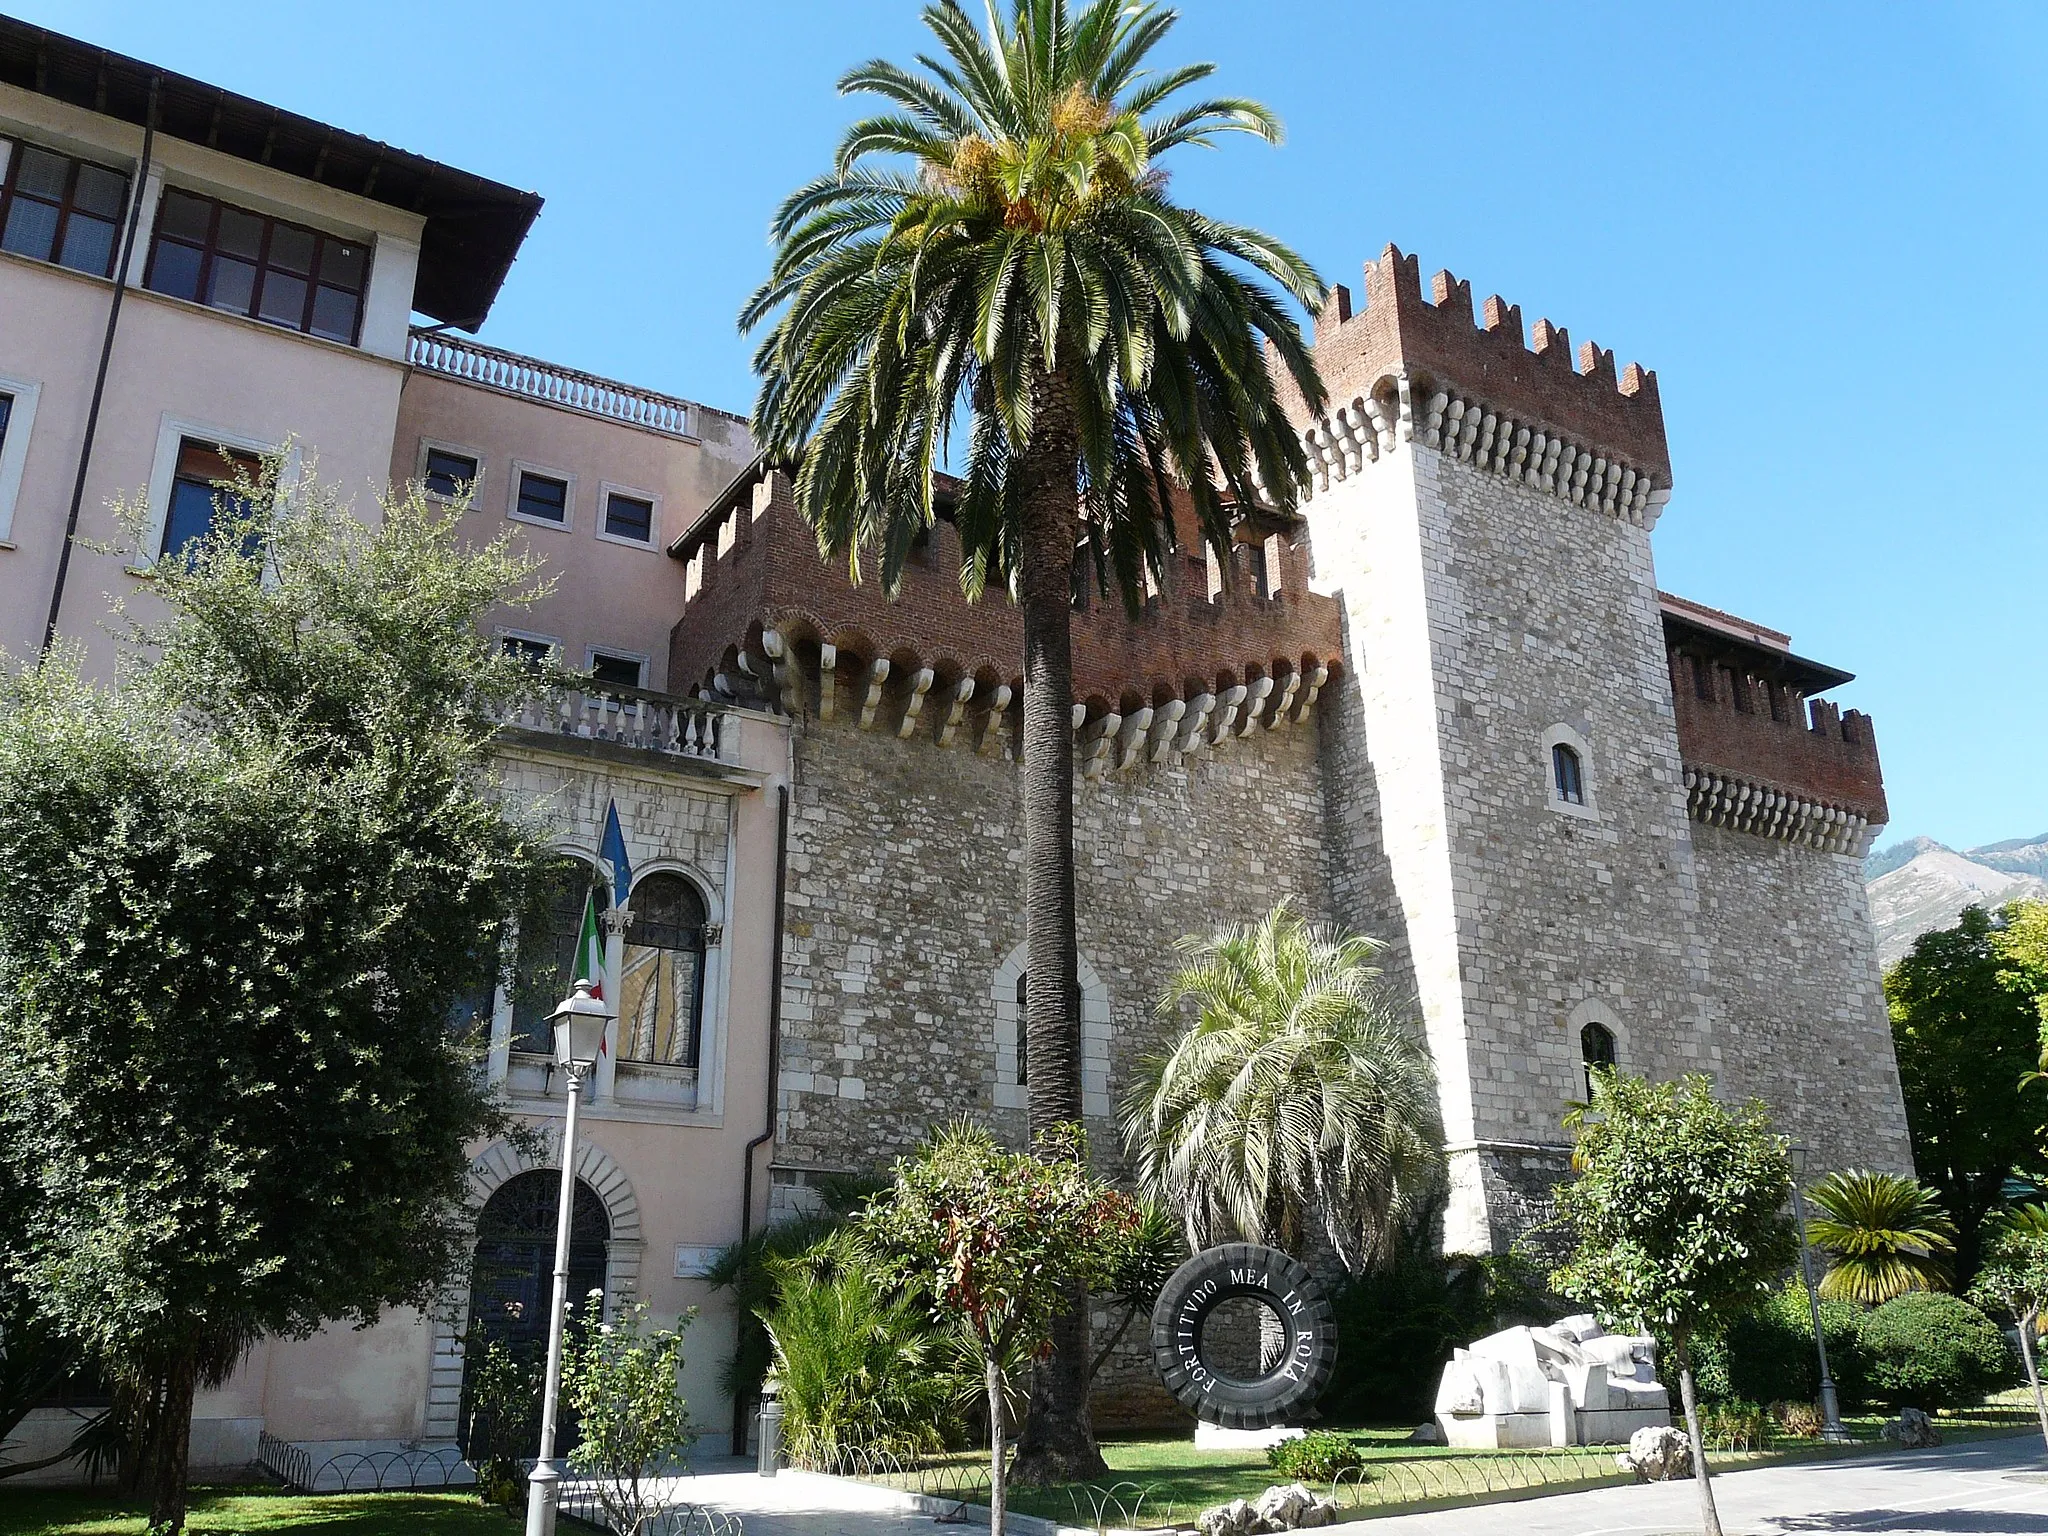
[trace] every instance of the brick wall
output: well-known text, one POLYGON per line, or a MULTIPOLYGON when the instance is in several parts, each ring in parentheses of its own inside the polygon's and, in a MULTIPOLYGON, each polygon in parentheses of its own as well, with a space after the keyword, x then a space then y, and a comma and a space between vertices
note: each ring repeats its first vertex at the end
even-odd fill
MULTIPOLYGON (((1445 270, 1434 275, 1430 300, 1423 297, 1418 259, 1389 244, 1379 259, 1364 264, 1365 305, 1354 314, 1349 289, 1337 285, 1316 325, 1315 354, 1332 406, 1371 395, 1383 379, 1406 373, 1423 392, 1452 382, 1473 393, 1489 407, 1620 458, 1668 488, 1672 472, 1655 375, 1632 362, 1617 379, 1613 353, 1590 342, 1581 345, 1575 365, 1567 331, 1539 319, 1530 344, 1525 344, 1521 309, 1492 295, 1476 319, 1470 284, 1445 270)), ((1282 384, 1293 415, 1306 426, 1308 415, 1291 385, 1282 384)))
MULTIPOLYGON (((886 597, 876 562, 864 563, 861 583, 852 582, 844 563, 821 560, 813 535, 796 515, 790 481, 779 472, 765 470, 750 503, 736 507, 685 551, 693 567, 689 597, 671 635, 670 676, 678 688, 698 682, 722 663, 728 650, 775 626, 796 644, 835 643, 847 670, 877 658, 938 671, 941 689, 963 676, 991 685, 1021 683, 1022 636, 1020 611, 999 591, 970 604, 960 593, 960 542, 951 524, 941 521, 909 563, 897 600, 886 597)), ((1252 545, 1237 546, 1229 578, 1212 601, 1207 551, 1189 540, 1170 559, 1164 588, 1133 620, 1119 600, 1092 594, 1073 622, 1074 697, 1099 712, 1132 708, 1315 666, 1337 654, 1335 605, 1307 588, 1306 555, 1282 534, 1259 543, 1272 575, 1273 596, 1260 595, 1252 545)))
POLYGON ((1668 656, 1680 746, 1687 764, 1716 768, 1854 811, 1876 825, 1889 820, 1874 732, 1867 716, 1857 711, 1842 712, 1829 700, 1807 700, 1789 686, 1757 678, 1707 654, 1673 648, 1668 656))

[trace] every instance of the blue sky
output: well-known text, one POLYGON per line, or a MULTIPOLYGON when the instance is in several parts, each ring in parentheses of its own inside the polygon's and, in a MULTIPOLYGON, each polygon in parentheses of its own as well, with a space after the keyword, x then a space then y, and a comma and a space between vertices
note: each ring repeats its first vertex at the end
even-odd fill
MULTIPOLYGON (((2048 711, 2043 708, 2044 463, 2048 105, 2048 9, 2019 4, 1883 6, 1834 4, 1356 6, 1293 0, 1188 0, 1163 57, 1219 61, 1223 88, 1264 98, 1288 122, 1289 143, 1180 154, 1178 196, 1284 237, 1340 282, 1389 240, 1523 307, 1658 371, 1678 485, 1655 544, 1663 586, 1792 633, 1797 650, 1860 674, 1838 697, 1874 717, 1894 815, 1889 839, 1922 832, 1958 846, 2048 830, 2048 711)), ((743 411, 753 391, 733 313, 766 267, 766 219, 781 194, 819 171, 852 107, 832 90, 842 69, 874 54, 908 58, 921 34, 911 0, 758 0, 742 5, 359 0, 350 8, 239 0, 8 0, 13 13, 543 194, 548 202, 483 336, 495 343, 743 411)))

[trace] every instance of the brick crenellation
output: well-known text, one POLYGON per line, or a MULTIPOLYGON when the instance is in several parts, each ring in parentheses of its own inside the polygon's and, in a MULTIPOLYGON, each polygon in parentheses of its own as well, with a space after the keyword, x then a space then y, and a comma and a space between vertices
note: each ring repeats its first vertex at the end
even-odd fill
MULTIPOLYGON (((1492 294, 1475 315, 1471 284, 1446 270, 1435 273, 1428 298, 1422 288, 1418 258, 1390 244, 1378 259, 1364 263, 1364 305, 1354 312, 1349 288, 1334 285, 1315 325, 1315 355, 1332 407, 1386 400, 1404 379, 1411 397, 1454 386, 1498 411, 1631 465, 1665 489, 1671 485, 1671 468, 1656 375, 1633 361, 1617 374, 1613 352, 1587 341, 1573 354, 1567 330, 1541 318, 1526 342, 1521 308, 1492 294)), ((1283 377, 1282 391, 1293 417, 1306 425, 1311 417, 1299 395, 1283 377)))

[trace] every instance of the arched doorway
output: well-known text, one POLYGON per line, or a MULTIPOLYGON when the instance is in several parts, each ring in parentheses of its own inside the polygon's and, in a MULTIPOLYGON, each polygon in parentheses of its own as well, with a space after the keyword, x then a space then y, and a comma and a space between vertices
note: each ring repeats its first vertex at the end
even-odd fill
MULTIPOLYGON (((517 1368, 537 1371, 545 1358, 561 1175, 558 1169, 533 1169, 510 1178, 493 1193, 478 1216, 470 1292, 470 1329, 466 1347, 459 1438, 467 1455, 472 1431, 474 1395, 484 1356, 491 1345, 501 1343, 517 1368)), ((573 1306, 582 1307, 589 1292, 605 1287, 610 1224, 602 1198, 580 1178, 575 1185, 568 1263, 568 1296, 573 1306)), ((529 1456, 538 1447, 538 1406, 527 1434, 529 1456)), ((574 1444, 573 1424, 562 1425, 562 1445, 574 1444)))

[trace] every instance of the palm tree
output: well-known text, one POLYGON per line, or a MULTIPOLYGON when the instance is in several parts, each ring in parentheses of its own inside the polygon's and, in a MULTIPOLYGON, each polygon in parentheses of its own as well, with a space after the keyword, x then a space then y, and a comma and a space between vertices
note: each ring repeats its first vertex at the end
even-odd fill
POLYGON ((1913 1178, 1898 1174, 1852 1170, 1828 1174, 1806 1194, 1817 1213, 1808 1223, 1813 1244, 1831 1253, 1831 1263, 1818 1288, 1821 1296, 1878 1305, 1910 1290, 1947 1290, 1953 1274, 1947 1256, 1954 1253, 1957 1228, 1940 1207, 1936 1192, 1913 1178))
MULTIPOLYGON (((1072 816, 1070 609, 1077 571, 1136 609, 1148 570, 1157 579, 1174 536, 1168 497, 1185 497, 1208 544, 1227 553, 1235 508, 1259 504, 1291 513, 1309 470, 1266 360, 1265 343, 1308 406, 1319 409, 1325 394, 1287 299, 1316 308, 1325 290, 1311 266, 1276 240, 1171 202, 1161 158, 1238 131, 1277 143, 1280 125, 1263 105, 1233 97, 1167 105, 1214 72, 1209 63, 1150 70, 1145 63, 1177 18, 1149 0, 1014 0, 1006 15, 990 0, 984 29, 954 0, 937 0, 922 15, 938 46, 909 69, 877 59, 846 74, 841 91, 881 97, 888 109, 849 128, 829 173, 792 194, 776 213, 772 275, 741 312, 743 330, 766 327, 754 361, 761 383, 752 427, 766 454, 797 463, 796 503, 825 553, 850 562, 878 555, 884 584, 893 592, 913 542, 936 518, 935 467, 949 458, 955 426, 965 429, 964 477, 954 509, 966 596, 1003 589, 1022 605, 1027 1030, 1032 1128, 1081 1120, 1072 816)), ((1104 1472, 1088 1421, 1085 1297, 1063 1319, 1020 1446, 1020 1476, 1087 1477, 1104 1472)))
POLYGON ((1192 1001, 1198 1018, 1172 1049, 1143 1063, 1120 1110, 1122 1133, 1145 1189, 1179 1214, 1195 1247, 1234 1237, 1296 1252, 1320 1236, 1353 1273, 1371 1267, 1391 1252, 1403 1212, 1438 1186, 1442 1169, 1442 1131, 1432 1062, 1416 1028, 1390 995, 1374 962, 1383 945, 1311 925, 1284 902, 1254 926, 1179 944, 1186 962, 1170 984, 1160 1010, 1168 1015, 1192 1001))

